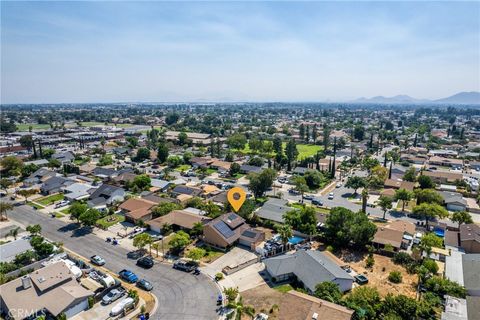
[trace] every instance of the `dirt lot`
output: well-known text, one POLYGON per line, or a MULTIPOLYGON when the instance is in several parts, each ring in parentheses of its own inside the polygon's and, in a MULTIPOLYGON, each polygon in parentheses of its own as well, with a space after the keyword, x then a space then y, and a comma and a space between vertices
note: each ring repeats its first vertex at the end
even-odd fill
MULTIPOLYGON (((278 310, 272 310, 272 306, 276 305, 280 307, 282 298, 286 294, 271 288, 267 285, 263 285, 243 292, 242 291, 241 295, 243 299, 244 305, 250 305, 254 307, 256 313, 262 312, 269 315, 269 319, 278 319, 278 310)), ((245 317, 244 319, 252 319, 249 317, 245 317)))
POLYGON ((403 294, 410 297, 415 298, 417 279, 417 275, 413 274, 408 274, 404 267, 394 264, 389 257, 381 256, 383 255, 374 254, 375 263, 372 269, 365 269, 365 259, 355 262, 350 262, 348 263, 355 272, 366 274, 369 279, 368 286, 376 287, 381 295, 384 296, 389 293, 398 294, 403 294), (388 281, 388 276, 391 271, 399 271, 403 274, 403 279, 402 283, 394 284, 388 281))

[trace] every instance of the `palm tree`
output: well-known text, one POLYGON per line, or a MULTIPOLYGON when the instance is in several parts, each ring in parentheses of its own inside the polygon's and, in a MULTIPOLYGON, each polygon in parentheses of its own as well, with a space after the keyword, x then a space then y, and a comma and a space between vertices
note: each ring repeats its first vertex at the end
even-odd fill
POLYGON ((8 219, 7 215, 7 211, 11 210, 13 209, 13 205, 9 203, 4 202, 0 202, 0 220, 6 220, 8 219))
POLYGON ((362 191, 361 196, 362 194, 362 212, 365 213, 366 213, 367 202, 369 195, 368 189, 366 188, 365 187, 362 191))
POLYGON ((254 319, 255 314, 255 310, 253 306, 248 305, 244 305, 242 297, 241 297, 236 301, 228 303, 227 308, 229 308, 234 310, 234 312, 229 314, 226 319, 230 319, 234 318, 236 320, 241 320, 243 315, 247 315, 251 317, 251 319, 254 319))
POLYGON ((9 235, 12 237, 14 237, 14 240, 17 240, 18 232, 19 234, 20 227, 15 227, 17 228, 12 229, 9 231, 9 235))
POLYGON ((289 240, 293 235, 293 231, 291 226, 287 224, 283 224, 278 230, 280 237, 281 240, 283 244, 283 248, 285 252, 286 250, 286 246, 289 240))

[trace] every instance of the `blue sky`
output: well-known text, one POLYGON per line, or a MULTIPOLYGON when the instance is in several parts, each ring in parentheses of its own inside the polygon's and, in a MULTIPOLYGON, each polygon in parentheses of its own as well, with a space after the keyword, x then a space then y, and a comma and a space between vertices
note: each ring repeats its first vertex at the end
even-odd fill
POLYGON ((419 98, 440 98, 462 91, 480 91, 480 2, 189 2, 1 2, 1 103, 109 102, 130 101, 224 101, 237 100, 260 101, 342 101, 365 96, 406 94, 419 98))

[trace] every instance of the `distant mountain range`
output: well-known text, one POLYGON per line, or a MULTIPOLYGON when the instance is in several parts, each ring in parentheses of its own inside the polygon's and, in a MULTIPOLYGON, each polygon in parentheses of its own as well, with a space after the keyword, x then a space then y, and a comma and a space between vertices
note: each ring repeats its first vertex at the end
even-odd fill
POLYGON ((350 102, 359 103, 368 103, 391 104, 402 104, 406 103, 421 104, 480 104, 480 92, 461 92, 454 95, 444 98, 436 100, 420 99, 413 98, 407 95, 399 95, 391 97, 377 96, 370 98, 365 98, 363 97, 350 102))

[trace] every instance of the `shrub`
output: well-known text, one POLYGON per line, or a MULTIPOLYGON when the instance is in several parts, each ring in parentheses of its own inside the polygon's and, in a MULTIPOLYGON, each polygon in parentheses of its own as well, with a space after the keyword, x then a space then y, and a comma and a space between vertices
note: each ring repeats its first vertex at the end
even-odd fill
POLYGON ((333 253, 334 251, 334 247, 330 245, 329 244, 326 248, 326 250, 333 253))
POLYGON ((389 273, 388 280, 393 283, 401 283, 403 279, 401 272, 397 271, 393 271, 389 273))
POLYGON ((395 253, 392 259, 392 260, 395 264, 399 264, 405 266, 413 262, 413 259, 408 253, 404 252, 398 252, 396 253, 395 253))
POLYGON ((220 273, 216 273, 215 276, 215 280, 218 281, 222 280, 224 277, 223 273, 219 272, 220 273))
POLYGON ((94 299, 91 295, 89 298, 88 296, 88 305, 89 309, 93 307, 94 305, 94 299))
POLYGON ((366 267, 368 268, 372 268, 375 263, 375 261, 373 255, 374 254, 369 254, 366 260, 366 267))

